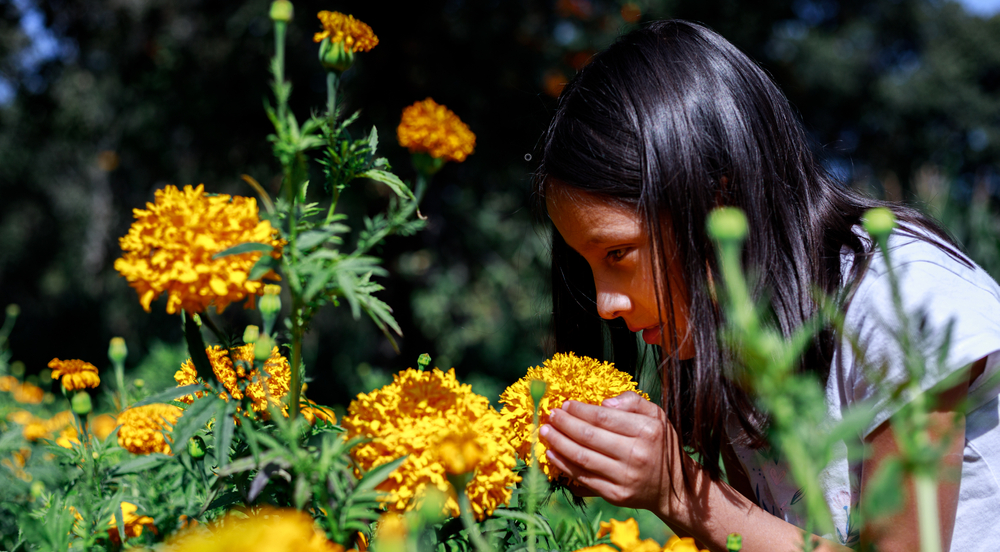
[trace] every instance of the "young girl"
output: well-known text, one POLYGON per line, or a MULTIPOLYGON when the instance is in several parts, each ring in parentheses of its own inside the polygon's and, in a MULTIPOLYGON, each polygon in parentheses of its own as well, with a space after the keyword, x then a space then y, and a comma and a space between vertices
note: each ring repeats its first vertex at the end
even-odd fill
MULTIPOLYGON (((756 408, 752 395, 733 381, 718 334, 723 317, 711 291, 720 278, 716 255, 705 228, 707 214, 718 205, 744 210, 750 226, 743 253, 744 268, 755 277, 754 300, 766 296, 772 321, 788 337, 816 312, 813 291, 851 292, 843 336, 828 328, 816 335, 800 367, 824 381, 828 409, 834 418, 907 377, 894 332, 895 319, 885 262, 859 224, 865 210, 888 205, 901 223, 888 242, 907 311, 920 311, 923 332, 940 343, 950 324, 951 344, 946 364, 953 372, 972 366, 949 384, 931 415, 932 439, 948 446, 945 464, 954 468, 939 486, 940 533, 944 550, 979 550, 999 543, 1000 463, 997 388, 984 385, 1000 366, 1000 286, 964 256, 938 225, 915 210, 866 198, 842 186, 823 170, 810 152, 805 133, 783 95, 760 68, 717 34, 693 23, 664 20, 629 34, 593 59, 564 90, 546 138, 535 192, 553 224, 553 296, 557 349, 615 360, 623 368, 636 364, 636 333, 662 350, 663 408, 629 393, 594 406, 568 401, 541 430, 551 460, 584 488, 618 505, 650 509, 681 535, 690 535, 711 550, 724 550, 728 533, 741 533, 745 551, 791 551, 801 548, 803 519, 787 464, 766 446, 767 416, 756 408), (860 342, 866 362, 886 369, 882 383, 869 382, 848 337, 860 342), (969 412, 955 423, 955 411, 969 412), (727 477, 721 480, 720 457, 727 477)), ((856 438, 871 446, 864 460, 849 461, 844 453, 825 468, 821 481, 837 530, 819 543, 826 551, 871 541, 881 550, 919 550, 916 507, 911 485, 900 513, 857 532, 858 507, 877 468, 898 449, 888 420, 899 407, 884 401, 875 403, 875 419, 856 438)), ((948 374, 928 370, 922 389, 937 386, 948 374)))

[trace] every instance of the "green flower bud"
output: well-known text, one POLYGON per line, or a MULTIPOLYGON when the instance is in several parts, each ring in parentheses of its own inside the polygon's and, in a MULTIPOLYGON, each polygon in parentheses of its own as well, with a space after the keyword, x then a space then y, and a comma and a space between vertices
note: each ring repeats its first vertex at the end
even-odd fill
POLYGON ((33 481, 30 487, 30 492, 33 497, 38 498, 42 496, 45 491, 45 486, 43 482, 39 481, 33 481))
POLYGON ((254 348, 255 359, 259 361, 264 361, 269 358, 276 343, 269 335, 261 335, 255 343, 255 350, 254 348))
POLYGON ((138 389, 142 389, 144 387, 145 383, 143 379, 139 378, 133 381, 133 385, 138 389))
POLYGON ((736 533, 728 534, 726 547, 728 552, 739 552, 742 548, 742 538, 740 534, 736 533))
POLYGON ((8 318, 14 318, 18 317, 20 313, 20 309, 19 305, 15 304, 8 304, 5 311, 8 318))
POLYGON ((411 161, 416 171, 426 176, 431 176, 438 172, 444 165, 446 161, 444 158, 433 157, 423 152, 419 152, 411 154, 411 161))
POLYGON ((92 409, 92 401, 88 393, 84 391, 79 391, 71 398, 71 407, 73 412, 78 415, 83 416, 90 413, 92 409))
POLYGON ((10 371, 11 375, 20 378, 25 374, 25 364, 21 361, 14 361, 10 366, 10 371))
POLYGON ((277 285, 270 284, 264 286, 264 294, 258 303, 258 308, 261 314, 264 324, 264 334, 271 335, 273 330, 274 324, 281 309, 281 301, 280 296, 281 288, 277 285))
POLYGON ((530 393, 536 409, 537 409, 539 404, 545 393, 547 388, 547 384, 544 380, 534 379, 530 383, 530 393))
POLYGON ((294 11, 292 3, 287 0, 275 0, 271 5, 269 14, 271 21, 289 22, 292 20, 294 11))
POLYGON ((339 74, 345 71, 351 67, 355 60, 355 52, 350 48, 345 48, 343 41, 332 42, 330 38, 326 38, 320 43, 319 54, 319 59, 324 68, 339 74))
POLYGON ((187 450, 191 457, 195 459, 199 459, 204 457, 206 453, 206 446, 204 440, 199 436, 194 436, 188 441, 187 450))
POLYGON ((713 210, 708 216, 707 227, 709 235, 713 238, 720 241, 741 241, 746 237, 748 230, 748 223, 745 215, 740 209, 732 207, 721 207, 713 210))
POLYGON ((244 343, 255 343, 259 339, 260 335, 260 331, 258 326, 252 325, 248 325, 245 329, 243 336, 244 343))
POLYGON ((863 216, 863 225, 866 231, 872 236, 878 238, 886 238, 896 226, 896 220, 892 211, 884 207, 869 209, 863 216))
POLYGON ((417 362, 419 370, 424 370, 431 362, 431 358, 429 354, 425 353, 419 355, 417 362))
POLYGON ((120 337, 115 337, 110 340, 108 352, 108 356, 112 363, 117 364, 123 364, 127 356, 128 350, 124 339, 120 337))

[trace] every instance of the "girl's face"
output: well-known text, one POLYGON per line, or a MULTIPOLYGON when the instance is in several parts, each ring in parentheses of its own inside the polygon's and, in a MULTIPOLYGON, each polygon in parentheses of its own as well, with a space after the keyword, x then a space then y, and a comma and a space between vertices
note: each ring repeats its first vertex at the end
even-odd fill
MULTIPOLYGON (((600 316, 609 320, 622 317, 631 331, 641 331, 644 342, 655 345, 670 341, 662 339, 664 329, 677 332, 678 358, 685 359, 695 356, 688 322, 688 301, 680 262, 667 242, 665 254, 669 255, 668 274, 673 297, 664 297, 662 308, 658 310, 656 296, 658 263, 653 262, 651 241, 639 214, 632 208, 562 184, 549 182, 546 199, 548 213, 557 230, 569 246, 583 257, 591 267, 595 283, 597 309, 600 316), (676 328, 667 328, 668 308, 672 308, 676 328)), ((669 228, 664 228, 664 236, 670 240, 669 228)))

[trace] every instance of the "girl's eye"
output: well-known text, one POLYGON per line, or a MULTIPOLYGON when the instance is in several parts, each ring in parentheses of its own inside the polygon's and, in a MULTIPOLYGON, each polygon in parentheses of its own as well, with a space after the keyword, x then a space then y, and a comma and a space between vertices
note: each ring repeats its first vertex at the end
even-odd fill
POLYGON ((628 249, 624 248, 622 249, 618 249, 612 250, 608 252, 606 258, 612 262, 616 262, 622 260, 628 252, 628 249))

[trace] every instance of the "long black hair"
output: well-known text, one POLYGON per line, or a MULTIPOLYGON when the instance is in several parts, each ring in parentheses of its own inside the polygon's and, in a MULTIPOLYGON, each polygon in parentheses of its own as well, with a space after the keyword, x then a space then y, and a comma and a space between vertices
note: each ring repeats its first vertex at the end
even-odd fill
MULTIPOLYGON (((913 209, 864 197, 837 182, 814 157, 802 126, 783 94, 760 67, 719 35, 702 26, 684 21, 659 21, 625 35, 590 61, 563 90, 543 143, 542 160, 535 179, 536 208, 544 213, 546 189, 563 185, 634 206, 650 235, 659 274, 668 274, 666 252, 679 257, 684 276, 695 358, 682 361, 669 352, 677 350, 677 336, 665 331, 660 363, 663 407, 685 446, 698 453, 712 478, 719 477, 719 456, 730 415, 743 429, 740 440, 750 446, 762 446, 768 419, 728 374, 733 373, 717 337, 722 315, 708 292, 710 278, 720 281, 716 257, 705 228, 707 214, 718 205, 736 206, 745 212, 750 226, 743 254, 744 268, 754 276, 752 294, 756 300, 767 294, 774 324, 788 337, 816 312, 815 289, 834 294, 860 276, 859 266, 870 256, 871 244, 852 230, 869 207, 889 206, 900 220, 925 230, 937 244, 951 250, 955 244, 932 220, 913 209), (841 250, 844 245, 855 253, 856 264, 846 282, 841 273, 841 250)), ((551 267, 556 348, 605 359, 608 340, 612 359, 623 369, 636 362, 637 340, 619 319, 606 323, 597 314, 594 283, 588 264, 553 230, 551 267)), ((827 378, 835 344, 831 328, 820 331, 803 359, 802 368, 827 378)), ((671 281, 660 277, 656 296, 660 312, 673 316, 671 281)), ((666 328, 676 327, 673 320, 664 320, 666 328)))

